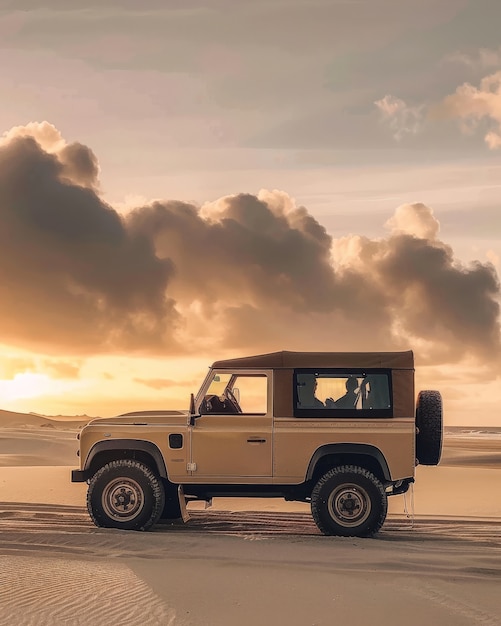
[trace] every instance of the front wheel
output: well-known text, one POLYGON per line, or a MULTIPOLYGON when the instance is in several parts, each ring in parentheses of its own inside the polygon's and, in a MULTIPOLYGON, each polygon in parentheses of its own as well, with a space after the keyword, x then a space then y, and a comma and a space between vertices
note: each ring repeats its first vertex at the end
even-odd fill
POLYGON ((314 520, 321 532, 325 535, 371 537, 381 528, 385 520, 387 512, 387 496, 382 484, 369 470, 356 466, 341 466, 332 469, 319 479, 312 492, 311 499, 311 509, 314 520))
POLYGON ((161 480, 145 465, 135 460, 123 459, 105 464, 90 480, 87 498, 87 506, 90 516, 97 527, 116 528, 126 530, 149 530, 159 519, 164 507, 165 497, 164 489, 161 480))

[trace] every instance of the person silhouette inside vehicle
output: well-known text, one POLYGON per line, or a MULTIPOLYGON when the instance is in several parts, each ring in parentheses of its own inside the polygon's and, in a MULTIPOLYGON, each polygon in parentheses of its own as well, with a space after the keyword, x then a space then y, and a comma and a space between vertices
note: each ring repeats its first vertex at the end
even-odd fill
POLYGON ((346 393, 335 401, 335 408, 352 409, 356 408, 356 404, 358 397, 356 390, 359 385, 357 379, 351 377, 346 380, 346 393))
POLYGON ((298 404, 299 408, 325 408, 323 402, 316 397, 315 394, 317 387, 317 381, 315 375, 311 374, 302 374, 298 376, 298 404))

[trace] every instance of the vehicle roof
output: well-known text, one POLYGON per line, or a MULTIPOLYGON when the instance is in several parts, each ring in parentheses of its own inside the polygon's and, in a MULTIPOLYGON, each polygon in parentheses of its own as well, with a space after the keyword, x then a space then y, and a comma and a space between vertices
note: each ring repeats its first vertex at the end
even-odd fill
POLYGON ((350 367, 375 368, 414 369, 414 353, 410 350, 397 352, 302 352, 282 351, 246 357, 215 361, 211 367, 215 369, 232 369, 236 368, 261 369, 319 368, 325 367, 342 368, 350 367))

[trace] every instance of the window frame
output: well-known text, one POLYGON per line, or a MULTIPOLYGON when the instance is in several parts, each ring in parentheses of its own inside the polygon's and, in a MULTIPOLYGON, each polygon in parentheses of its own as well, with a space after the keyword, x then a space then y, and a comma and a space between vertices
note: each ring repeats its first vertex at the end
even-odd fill
POLYGON ((235 387, 235 382, 237 382, 239 378, 265 378, 266 384, 266 412, 242 412, 234 415, 264 416, 269 413, 270 401, 270 397, 271 383, 270 376, 266 373, 261 372, 243 373, 236 371, 234 371, 226 387, 231 386, 232 392, 235 387))
POLYGON ((392 370, 388 368, 351 368, 294 368, 293 375, 293 414, 295 418, 326 419, 389 419, 394 417, 393 391, 392 380, 392 370), (302 374, 309 374, 319 378, 324 374, 329 374, 334 378, 347 378, 352 375, 361 378, 370 375, 386 375, 388 383, 388 390, 390 401, 390 407, 381 409, 367 409, 323 408, 298 408, 299 399, 298 394, 298 381, 297 377, 302 374))
POLYGON ((234 387, 235 381, 238 377, 261 378, 265 378, 266 382, 266 412, 223 413, 223 415, 230 416, 254 416, 259 417, 272 415, 273 407, 273 374, 272 370, 246 370, 229 370, 216 368, 209 371, 205 380, 199 392, 199 398, 197 412, 202 416, 221 415, 217 412, 207 413, 201 411, 202 404, 207 395, 210 386, 215 376, 222 375, 229 375, 230 377, 225 387, 234 387))

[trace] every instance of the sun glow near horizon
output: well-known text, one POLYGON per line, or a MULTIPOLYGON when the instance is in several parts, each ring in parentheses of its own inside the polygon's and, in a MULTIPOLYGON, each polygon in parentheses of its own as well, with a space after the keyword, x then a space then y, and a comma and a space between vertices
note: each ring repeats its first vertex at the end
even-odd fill
MULTIPOLYGON (((108 356, 94 357, 82 361, 80 371, 72 378, 57 378, 42 369, 45 358, 37 360, 34 356, 31 371, 24 367, 10 372, 7 379, 8 360, 0 384, 0 409, 23 413, 35 413, 50 416, 72 416, 107 417, 137 410, 188 409, 190 393, 196 394, 206 375, 208 366, 221 354, 215 354, 211 357, 185 358, 150 358, 108 356)), ((416 365, 416 393, 422 389, 437 389, 441 391, 444 401, 444 422, 446 426, 499 425, 497 406, 499 396, 498 381, 485 370, 478 370, 473 363, 445 367, 416 365), (458 380, 464 382, 458 388, 458 380)), ((60 360, 59 365, 62 370, 65 362, 60 360)))
MULTIPOLYGON (((46 359, 32 355, 29 367, 26 354, 14 354, 10 351, 10 357, 0 357, 0 364, 3 368, 3 375, 0 379, 0 409, 24 413, 32 412, 49 416, 60 415, 86 415, 98 417, 105 417, 136 410, 176 408, 174 409, 188 409, 190 393, 196 393, 205 376, 210 359, 153 359, 136 357, 96 356, 80 361, 80 370, 71 377, 58 376, 54 371, 48 371, 46 359)), ((66 361, 57 361, 60 371, 65 369, 66 361)))
POLYGON ((26 372, 16 374, 11 380, 0 380, 0 395, 4 401, 9 402, 26 399, 61 393, 67 391, 68 383, 52 379, 48 375, 37 373, 26 372))

